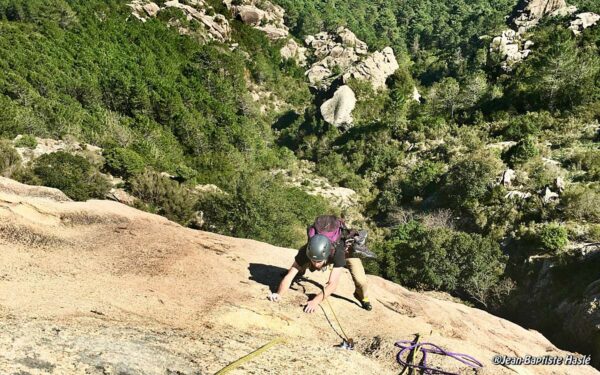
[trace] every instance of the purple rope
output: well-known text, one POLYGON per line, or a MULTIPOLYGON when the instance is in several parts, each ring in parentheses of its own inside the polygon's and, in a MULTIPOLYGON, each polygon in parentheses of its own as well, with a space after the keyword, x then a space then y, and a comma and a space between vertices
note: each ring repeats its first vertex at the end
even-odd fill
POLYGON ((396 357, 399 364, 406 367, 416 368, 422 370, 424 374, 432 375, 433 374, 458 375, 457 373, 447 372, 437 368, 427 367, 426 358, 427 360, 427 353, 442 355, 448 356, 472 368, 482 368, 483 366, 480 362, 473 357, 466 354, 447 351, 436 345, 431 343, 413 343, 413 341, 407 340, 402 340, 395 343, 395 346, 401 348, 396 357), (421 365, 410 364, 402 360, 402 355, 406 352, 416 351, 419 348, 423 355, 421 365))

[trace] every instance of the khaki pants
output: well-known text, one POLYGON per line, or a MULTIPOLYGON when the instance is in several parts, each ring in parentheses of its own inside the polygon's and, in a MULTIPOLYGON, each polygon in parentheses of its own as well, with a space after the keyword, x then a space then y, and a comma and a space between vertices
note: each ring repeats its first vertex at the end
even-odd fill
POLYGON ((350 272, 353 281, 355 285, 355 289, 354 296, 361 301, 367 297, 367 280, 366 276, 362 262, 360 258, 346 258, 346 267, 350 272))

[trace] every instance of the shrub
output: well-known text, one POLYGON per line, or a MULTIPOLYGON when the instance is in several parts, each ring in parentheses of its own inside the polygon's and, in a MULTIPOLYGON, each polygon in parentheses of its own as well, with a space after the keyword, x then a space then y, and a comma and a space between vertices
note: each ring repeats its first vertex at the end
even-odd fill
POLYGON ((505 152, 504 157, 508 165, 512 167, 522 164, 539 154, 539 151, 536 145, 536 140, 532 137, 526 137, 513 146, 505 152))
POLYGON ((592 181, 596 181, 600 179, 600 151, 596 150, 592 150, 580 153, 573 156, 570 161, 573 164, 577 167, 587 172, 585 176, 585 180, 592 181))
POLYGON ((495 180, 499 173, 502 165, 499 160, 491 155, 478 153, 463 158, 453 165, 446 176, 446 180, 443 187, 443 191, 447 197, 450 205, 458 208, 472 204, 483 198, 488 191, 490 184, 495 180))
POLYGON ((492 287, 499 282, 504 270, 506 259, 497 243, 489 239, 476 234, 470 234, 442 228, 427 229, 418 222, 412 221, 396 228, 384 243, 384 248, 389 249, 384 254, 383 269, 386 277, 407 286, 422 289, 431 289, 463 294, 484 304, 492 287))
POLYGON ((226 194, 220 193, 203 195, 200 199, 199 208, 204 214, 206 224, 210 229, 222 234, 254 239, 270 243, 278 246, 299 247, 306 242, 306 226, 312 222, 316 216, 326 213, 332 212, 323 198, 309 195, 298 188, 285 186, 282 181, 266 173, 262 174, 253 173, 242 176, 233 190, 226 194))
POLYGON ((21 157, 9 141, 1 140, 0 143, 0 174, 6 177, 10 177, 21 164, 21 157))
POLYGON ((143 202, 142 208, 147 210, 164 216, 183 225, 189 225, 195 215, 195 207, 197 203, 197 197, 189 192, 184 186, 169 178, 152 171, 146 171, 142 173, 134 176, 130 182, 132 194, 138 198, 143 202))
POLYGON ((560 205, 564 213, 565 219, 584 220, 595 222, 600 222, 600 194, 598 186, 592 185, 588 186, 580 185, 570 185, 566 190, 561 197, 560 205))
POLYGON ((403 195, 405 199, 411 199, 417 196, 424 197, 430 194, 434 191, 444 172, 444 163, 426 161, 417 165, 410 173, 409 177, 402 182, 402 189, 403 195))
POLYGON ((589 227, 589 228, 587 232, 587 236, 586 236, 589 241, 596 242, 600 242, 600 224, 594 224, 589 227))
POLYGON ((548 112, 529 112, 526 114, 521 116, 517 116, 510 119, 508 126, 504 129, 503 134, 506 139, 511 140, 518 141, 530 136, 537 136, 543 128, 548 127, 553 124, 553 119, 548 112))
POLYGON ((110 173, 127 178, 140 173, 144 171, 145 165, 144 159, 136 152, 129 149, 117 147, 118 148, 107 149, 102 152, 105 159, 105 167, 110 173))
POLYGON ((23 147, 33 149, 37 147, 37 140, 35 136, 31 135, 24 135, 17 139, 15 143, 15 147, 23 147))
POLYGON ((83 157, 76 155, 72 155, 66 152, 60 151, 43 155, 35 161, 33 170, 35 174, 40 180, 43 185, 53 187, 62 190, 66 195, 75 200, 82 201, 92 198, 103 198, 111 187, 106 178, 99 174, 92 164, 83 157))
POLYGON ((555 223, 550 223, 548 224, 544 224, 538 232, 538 243, 542 250, 554 253, 564 250, 568 243, 567 232, 566 228, 555 223))

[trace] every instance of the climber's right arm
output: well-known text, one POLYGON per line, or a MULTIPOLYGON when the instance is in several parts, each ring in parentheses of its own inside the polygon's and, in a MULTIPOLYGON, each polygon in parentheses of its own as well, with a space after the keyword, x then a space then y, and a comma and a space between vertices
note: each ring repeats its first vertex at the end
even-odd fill
POLYGON ((270 295, 269 298, 272 301, 277 301, 288 291, 295 276, 297 275, 301 268, 296 261, 292 266, 284 277, 281 281, 278 288, 277 292, 270 295))

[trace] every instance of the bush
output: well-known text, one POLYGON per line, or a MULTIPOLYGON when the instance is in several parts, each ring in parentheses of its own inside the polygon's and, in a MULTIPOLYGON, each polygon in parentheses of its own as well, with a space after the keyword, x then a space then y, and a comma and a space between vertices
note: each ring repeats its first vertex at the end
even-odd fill
POLYGON ((0 143, 0 174, 5 177, 10 177, 21 164, 21 157, 9 141, 1 140, 0 143))
POLYGON ((502 165, 499 160, 491 155, 483 154, 475 154, 466 157, 460 160, 453 165, 447 175, 443 190, 448 199, 449 204, 457 208, 462 208, 466 205, 471 205, 482 199, 489 189, 490 184, 496 179, 500 172, 502 165))
POLYGON ((548 112, 530 112, 524 115, 511 118, 508 125, 503 132, 504 137, 509 140, 519 141, 520 140, 530 136, 536 136, 540 133, 541 129, 549 127, 553 123, 553 119, 548 112))
POLYGON ((548 224, 544 224, 538 232, 538 241, 539 245, 544 252, 549 252, 556 253, 561 251, 565 249, 568 243, 567 232, 566 228, 555 223, 550 223, 548 224))
POLYGON ((106 178, 99 174, 92 164, 83 157, 76 155, 72 155, 66 152, 61 151, 43 155, 35 161, 33 170, 35 174, 40 180, 43 185, 53 187, 62 190, 66 195, 75 200, 82 201, 92 198, 104 198, 110 187, 110 185, 106 178))
POLYGON ((407 224, 397 227, 383 245, 388 251, 384 253, 383 268, 386 277, 409 287, 438 290, 464 295, 485 304, 492 287, 499 282, 504 270, 506 259, 497 243, 489 239, 476 234, 470 234, 442 228, 427 229, 418 222, 412 221, 407 224))
POLYGON ((24 135, 17 139, 15 143, 15 147, 23 147, 27 148, 34 149, 37 147, 37 140, 35 136, 31 135, 24 135))
POLYGON ((102 152, 105 159, 105 167, 110 173, 127 178, 140 173, 144 171, 145 165, 144 159, 136 152, 129 149, 117 147, 118 148, 107 149, 102 152))
POLYGON ((513 146, 505 152, 504 157, 508 165, 514 168, 516 166, 524 163, 531 159, 539 154, 539 151, 536 145, 535 138, 531 137, 526 137, 513 146))
POLYGON ((589 227, 589 228, 586 236, 589 241, 596 242, 600 242, 600 224, 594 224, 589 227))
POLYGON ((410 173, 409 177, 403 181, 402 186, 403 197, 410 200, 417 196, 424 197, 433 193, 435 190, 444 172, 444 164, 439 162, 434 162, 426 161, 419 164, 410 173))
POLYGON ((570 185, 566 190, 561 197, 560 205, 564 214, 565 219, 569 219, 596 222, 600 222, 600 193, 597 185, 583 186, 585 185, 570 185))
POLYGON ((600 178, 600 151, 596 150, 593 150, 580 153, 573 156, 570 161, 574 166, 587 172, 585 176, 585 180, 590 181, 598 181, 600 178))
POLYGON ((281 180, 266 173, 262 174, 254 173, 242 176, 233 190, 227 194, 220 193, 203 195, 200 199, 199 208, 204 214, 205 222, 209 229, 225 235, 254 239, 285 247, 299 247, 306 242, 306 228, 317 216, 325 213, 332 212, 323 198, 310 195, 298 188, 285 186, 281 180))
POLYGON ((184 186, 169 178, 152 171, 144 171, 146 172, 134 176, 130 182, 132 194, 138 198, 143 202, 142 208, 147 210, 164 216, 183 225, 189 225, 194 217, 196 212, 195 207, 197 203, 197 197, 189 192, 184 186))

